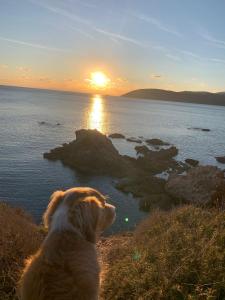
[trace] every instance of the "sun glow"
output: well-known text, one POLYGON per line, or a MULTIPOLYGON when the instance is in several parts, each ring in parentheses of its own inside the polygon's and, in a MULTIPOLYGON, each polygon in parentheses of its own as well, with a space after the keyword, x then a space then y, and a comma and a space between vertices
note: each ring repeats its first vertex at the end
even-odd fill
POLYGON ((98 71, 91 73, 91 79, 90 77, 89 81, 92 87, 98 89, 102 89, 106 88, 109 84, 110 83, 110 79, 102 72, 101 71, 98 71))

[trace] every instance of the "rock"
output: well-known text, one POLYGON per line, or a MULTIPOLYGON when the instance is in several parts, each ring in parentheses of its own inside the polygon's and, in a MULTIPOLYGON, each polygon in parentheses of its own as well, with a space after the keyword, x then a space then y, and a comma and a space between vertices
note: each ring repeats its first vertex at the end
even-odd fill
POLYGON ((82 129, 77 131, 76 132, 76 140, 75 140, 68 144, 65 144, 61 147, 56 148, 52 150, 48 153, 44 153, 44 158, 52 160, 60 160, 66 165, 79 171, 83 172, 87 174, 99 174, 116 175, 121 176, 127 168, 129 168, 127 161, 121 156, 112 143, 110 139, 96 130, 88 130, 82 129))
POLYGON ((185 159, 185 162, 190 165, 194 167, 198 165, 199 163, 199 161, 194 159, 185 159))
POLYGON ((135 146, 135 151, 136 149, 137 154, 143 154, 144 155, 150 151, 148 147, 144 145, 142 146, 135 146))
POLYGON ((145 140, 146 143, 150 145, 159 146, 166 146, 170 145, 170 144, 159 139, 155 138, 151 139, 149 139, 145 140))
POLYGON ((165 185, 166 181, 162 179, 142 173, 143 174, 139 173, 132 177, 127 177, 120 180, 118 182, 116 185, 116 188, 125 193, 132 193, 133 196, 139 198, 139 206, 141 210, 148 211, 154 208, 159 207, 163 208, 167 207, 172 204, 170 196, 166 195, 165 190, 165 185), (167 205, 164 204, 167 202, 167 205))
POLYGON ((191 127, 187 129, 190 130, 197 130, 205 132, 210 132, 211 130, 207 128, 191 127))
POLYGON ((219 168, 212 166, 198 166, 189 170, 186 175, 182 176, 180 175, 170 176, 170 177, 166 185, 166 192, 174 198, 179 199, 184 202, 198 205, 209 206, 209 207, 214 206, 225 209, 225 181, 224 174, 219 168))
POLYGON ((141 144, 142 142, 142 140, 140 139, 134 138, 136 137, 131 137, 126 139, 127 141, 141 144))
POLYGON ((170 168, 174 169, 179 168, 179 164, 172 158, 178 154, 178 150, 177 148, 173 146, 168 149, 162 149, 158 151, 153 151, 149 149, 145 146, 136 146, 135 149, 137 152, 137 154, 143 154, 137 158, 137 163, 139 167, 143 170, 150 172, 154 174, 160 173, 170 168))
POLYGON ((222 157, 216 157, 216 160, 220 163, 225 164, 225 156, 220 156, 222 157))
POLYGON ((107 137, 112 138, 121 139, 125 139, 125 136, 122 134, 118 133, 114 133, 112 134, 111 134, 107 137))

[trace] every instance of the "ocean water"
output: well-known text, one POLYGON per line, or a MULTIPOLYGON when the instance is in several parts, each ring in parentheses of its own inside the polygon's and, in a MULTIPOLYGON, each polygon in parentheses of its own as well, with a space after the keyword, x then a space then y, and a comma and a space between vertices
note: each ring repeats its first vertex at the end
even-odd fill
MULTIPOLYGON (((122 133, 129 137, 160 138, 177 146, 179 150, 178 159, 192 158, 197 159, 204 165, 210 164, 225 167, 215 161, 215 156, 225 155, 225 107, 138 99, 71 93, 27 89, 9 88, 0 87, 0 199, 24 208, 32 214, 36 222, 40 222, 43 212, 47 205, 49 197, 53 191, 78 186, 91 186, 110 196, 110 202, 117 206, 117 219, 110 232, 132 229, 146 214, 138 210, 138 202, 130 195, 125 195, 115 189, 113 185, 114 179, 109 177, 95 176, 96 177, 81 176, 74 171, 65 167, 59 162, 50 162, 43 159, 43 153, 75 138, 74 131, 83 128, 95 128, 106 134, 117 132, 122 133), (199 130, 190 130, 189 127, 210 128, 211 132, 203 132, 199 130), (124 220, 128 218, 128 223, 124 220)), ((113 142, 121 154, 135 155, 134 144, 123 140, 119 141, 114 140, 113 142)))

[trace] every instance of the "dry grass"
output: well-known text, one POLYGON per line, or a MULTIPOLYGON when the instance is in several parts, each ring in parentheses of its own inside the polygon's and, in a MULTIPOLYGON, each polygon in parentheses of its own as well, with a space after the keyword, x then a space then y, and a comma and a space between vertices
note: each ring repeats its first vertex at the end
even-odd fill
MULTIPOLYGON (((101 239, 98 246, 102 261, 102 272, 101 277, 102 285, 101 300, 120 299, 177 300, 220 300, 225 299, 225 212, 219 212, 215 210, 208 210, 187 206, 168 212, 155 212, 139 225, 134 233, 121 234, 101 239)), ((23 260, 38 249, 45 235, 42 229, 34 224, 31 219, 22 210, 10 207, 0 202, 0 300, 16 300, 16 284, 23 266, 23 260)))
POLYGON ((43 239, 44 235, 40 228, 33 223, 31 218, 27 215, 20 209, 13 208, 4 203, 0 202, 0 300, 13 300, 17 299, 16 294, 16 285, 21 271, 23 267, 23 263, 25 258, 32 254, 39 248, 40 244, 43 239))
POLYGON ((120 245, 111 245, 106 260, 109 266, 108 270, 104 277, 102 289, 102 296, 104 300, 113 299, 146 299, 150 300, 165 299, 176 300, 185 299, 189 300, 206 299, 211 300, 216 299, 220 300, 225 299, 225 212, 219 212, 215 210, 205 210, 189 206, 176 209, 170 212, 156 212, 141 224, 134 233, 134 237, 129 239, 126 243, 120 245))

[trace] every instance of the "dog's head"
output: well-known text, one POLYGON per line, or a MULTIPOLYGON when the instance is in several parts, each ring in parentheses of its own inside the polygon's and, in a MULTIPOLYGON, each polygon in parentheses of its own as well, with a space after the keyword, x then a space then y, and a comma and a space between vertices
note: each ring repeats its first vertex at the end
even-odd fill
POLYGON ((57 230, 71 230, 76 232, 89 241, 94 243, 97 236, 114 222, 115 216, 115 207, 107 203, 106 202, 106 198, 101 193, 94 189, 86 187, 84 188, 78 187, 80 188, 73 188, 66 191, 57 191, 53 193, 50 199, 50 202, 43 217, 44 224, 50 231, 57 230))

